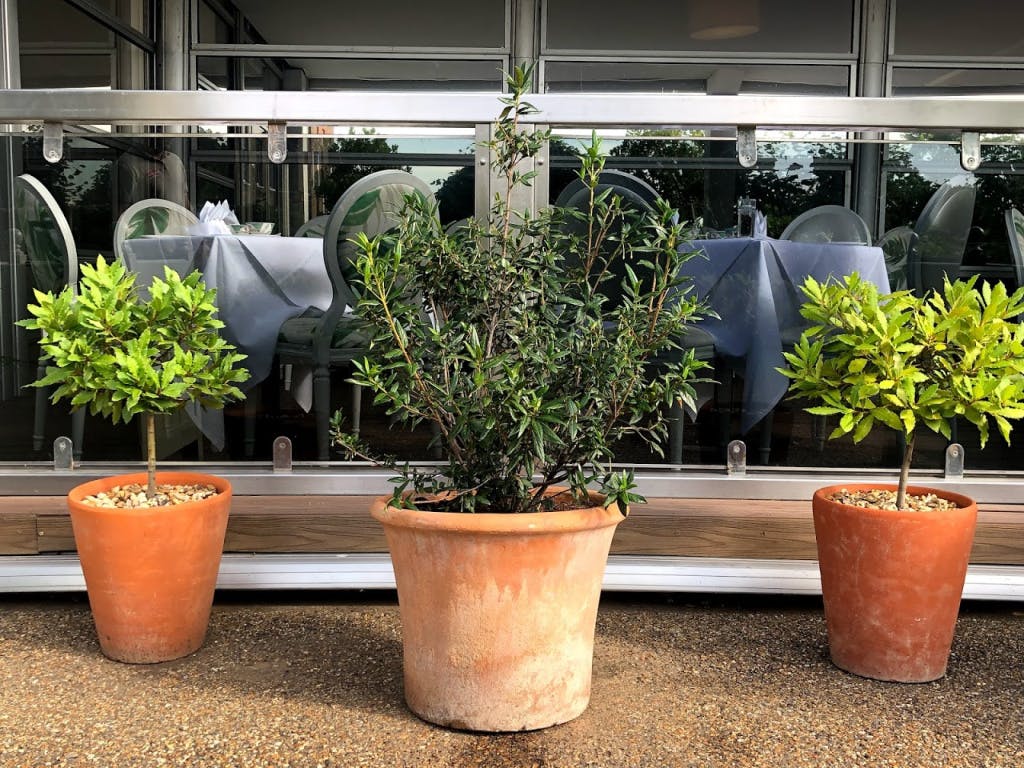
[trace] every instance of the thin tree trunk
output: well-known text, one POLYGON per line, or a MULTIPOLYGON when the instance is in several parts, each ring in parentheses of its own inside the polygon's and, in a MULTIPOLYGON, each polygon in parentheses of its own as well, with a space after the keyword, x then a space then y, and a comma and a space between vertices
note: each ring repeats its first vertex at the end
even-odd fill
POLYGON ((898 509, 905 509, 905 504, 906 492, 909 476, 909 472, 914 450, 914 433, 906 436, 906 447, 904 453, 897 494, 896 504, 898 509))
POLYGON ((145 413, 146 425, 147 447, 147 494, 150 499, 156 497, 156 449, 155 426, 155 414, 151 413, 145 413))

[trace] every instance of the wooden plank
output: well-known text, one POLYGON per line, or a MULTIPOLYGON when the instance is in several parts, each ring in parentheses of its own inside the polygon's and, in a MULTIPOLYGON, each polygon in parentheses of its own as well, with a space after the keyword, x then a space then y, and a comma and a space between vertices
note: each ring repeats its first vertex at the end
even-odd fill
POLYGON ((76 551, 71 522, 69 514, 65 512, 61 514, 46 514, 38 515, 35 519, 36 546, 39 553, 53 553, 72 552, 76 551))
POLYGON ((53 512, 66 514, 66 504, 63 497, 12 496, 0 498, 0 555, 7 554, 15 555, 38 554, 36 526, 37 515, 53 512))
MULTIPOLYGON (((618 527, 611 551, 618 554, 724 557, 810 560, 816 558, 810 502, 798 501, 692 499, 652 499, 650 504, 635 506, 629 519, 618 527)), ((224 551, 273 553, 362 552, 386 552, 383 530, 369 515, 370 496, 241 496, 234 498, 224 551)), ((74 551, 72 531, 62 497, 40 498, 13 503, 13 498, 0 500, 0 554, 15 554, 74 551)), ((972 563, 1024 565, 1024 505, 987 505, 981 511, 971 559, 972 563)))
POLYGON ((1 513, 0 518, 0 555, 18 555, 39 554, 36 546, 35 517, 30 514, 1 513))

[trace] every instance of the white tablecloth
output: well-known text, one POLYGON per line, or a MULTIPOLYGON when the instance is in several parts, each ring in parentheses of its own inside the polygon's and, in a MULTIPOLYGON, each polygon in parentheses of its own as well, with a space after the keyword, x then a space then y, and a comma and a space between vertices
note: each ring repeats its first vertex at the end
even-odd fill
POLYGON ((785 366, 782 346, 795 342, 806 323, 798 312, 804 298, 800 288, 808 275, 822 282, 830 277, 839 279, 855 271, 887 293, 889 288, 883 253, 880 248, 852 244, 795 242, 770 239, 731 238, 695 241, 692 245, 703 250, 707 257, 696 256, 684 265, 683 272, 692 278, 697 296, 705 300, 719 318, 704 318, 699 325, 714 337, 717 355, 737 364, 745 374, 740 428, 744 434, 766 416, 785 395, 789 381, 775 369, 785 366))
MULTIPOLYGON (((125 241, 124 252, 127 266, 139 274, 139 285, 148 285, 154 275, 162 276, 165 264, 183 275, 197 268, 202 272, 207 286, 217 290, 218 317, 226 324, 221 332, 226 340, 248 357, 244 362, 251 377, 242 387, 244 391, 250 389, 269 376, 281 323, 313 307, 324 310, 331 304, 332 290, 325 266, 322 239, 251 235, 215 235, 208 236, 147 237, 125 241)), ((216 446, 223 446, 223 419, 211 414, 197 415, 197 423, 216 446)))

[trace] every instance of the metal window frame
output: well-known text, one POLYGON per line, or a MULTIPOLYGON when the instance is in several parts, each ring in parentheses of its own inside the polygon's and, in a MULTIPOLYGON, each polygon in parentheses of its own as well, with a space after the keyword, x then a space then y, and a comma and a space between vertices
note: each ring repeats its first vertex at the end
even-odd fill
MULTIPOLYGON (((0 123, 187 125, 195 124, 266 125, 268 119, 297 125, 360 124, 488 127, 501 106, 500 93, 423 92, 252 92, 8 90, 0 92, 0 123)), ((734 127, 755 122, 759 127, 887 131, 905 129, 1024 133, 1024 98, 926 97, 902 98, 757 96, 699 96, 671 94, 581 94, 536 94, 530 99, 540 111, 527 122, 565 127, 734 127)), ((892 473, 858 469, 824 470, 809 468, 751 469, 742 477, 728 476, 722 467, 638 467, 641 490, 648 496, 737 498, 807 499, 813 489, 830 482, 860 478, 892 480, 892 473)), ((204 467, 228 475, 242 494, 358 494, 386 492, 387 474, 344 463, 298 465, 290 474, 274 474, 265 463, 204 467)), ((0 494, 56 494, 92 476, 111 474, 114 466, 90 462, 71 472, 59 472, 44 465, 0 465, 0 494)), ((964 478, 946 480, 938 473, 914 472, 929 482, 965 492, 987 503, 1019 503, 1022 472, 969 472, 964 478)))

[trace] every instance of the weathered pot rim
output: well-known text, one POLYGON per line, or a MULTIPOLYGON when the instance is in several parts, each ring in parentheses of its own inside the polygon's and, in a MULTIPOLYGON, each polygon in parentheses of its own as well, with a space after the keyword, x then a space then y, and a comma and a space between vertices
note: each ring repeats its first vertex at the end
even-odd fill
MULTIPOLYGON (((107 476, 83 483, 71 489, 67 495, 67 502, 71 511, 113 517, 130 516, 134 519, 167 514, 170 510, 185 512, 209 502, 209 498, 180 504, 167 506, 130 508, 102 507, 86 504, 81 499, 96 493, 108 490, 115 486, 137 483, 145 485, 149 479, 146 472, 107 476)), ((157 471, 156 476, 158 484, 211 484, 217 491, 217 495, 211 498, 218 498, 226 494, 229 498, 232 493, 232 486, 226 478, 220 476, 188 471, 157 471)))
POLYGON ((527 513, 481 513, 443 512, 415 509, 406 509, 390 506, 391 495, 379 496, 372 501, 370 511, 372 516, 383 524, 397 527, 430 530, 458 531, 493 534, 539 535, 559 531, 575 531, 595 529, 616 525, 624 519, 616 503, 603 507, 604 496, 595 492, 590 492, 590 497, 595 506, 576 509, 531 512, 527 513))
POLYGON ((878 517, 911 516, 933 518, 944 515, 957 515, 976 507, 975 500, 963 494, 944 489, 917 485, 907 485, 907 494, 920 495, 931 494, 957 504, 957 508, 948 510, 932 510, 925 512, 910 510, 887 510, 871 507, 861 507, 831 500, 825 497, 844 489, 849 491, 868 490, 885 490, 896 491, 899 485, 892 483, 841 483, 820 488, 815 491, 813 496, 814 500, 836 506, 842 509, 867 516, 878 517))

